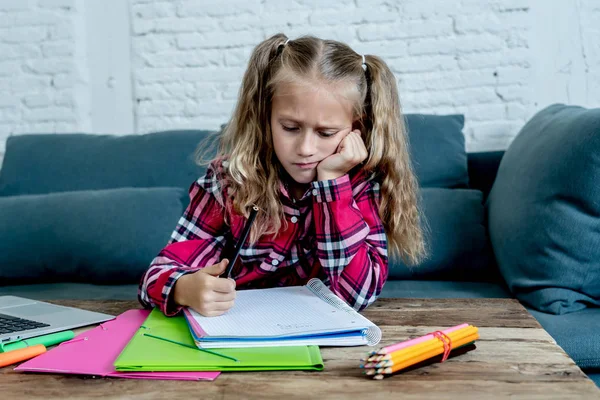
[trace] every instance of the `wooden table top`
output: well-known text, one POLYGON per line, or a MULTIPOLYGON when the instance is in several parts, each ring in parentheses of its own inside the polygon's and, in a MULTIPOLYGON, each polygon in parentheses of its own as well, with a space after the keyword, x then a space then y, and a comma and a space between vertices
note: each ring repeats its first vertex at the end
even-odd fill
MULTIPOLYGON (((467 322, 479 328, 480 338, 476 343, 478 349, 443 362, 427 366, 377 381, 367 378, 358 367, 360 359, 371 347, 321 348, 325 368, 322 372, 293 371, 239 372, 222 373, 214 382, 154 381, 45 374, 21 373, 13 371, 14 366, 0 369, 0 394, 2 399, 93 399, 147 398, 166 399, 176 398, 263 399, 289 400, 299 398, 430 399, 454 398, 458 399, 487 398, 600 399, 600 390, 593 383, 517 301, 512 299, 379 299, 363 313, 383 331, 381 346, 423 335, 432 331, 467 322)), ((128 309, 140 307, 135 301, 55 301, 55 303, 116 315, 128 309)))

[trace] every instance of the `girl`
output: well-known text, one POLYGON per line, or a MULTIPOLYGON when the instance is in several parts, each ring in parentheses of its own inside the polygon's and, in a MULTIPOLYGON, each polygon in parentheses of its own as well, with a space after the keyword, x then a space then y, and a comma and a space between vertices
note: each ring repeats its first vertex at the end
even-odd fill
POLYGON ((380 58, 371 55, 361 56, 343 43, 310 37, 291 40, 279 33, 262 42, 254 49, 244 76, 235 112, 220 136, 219 154, 208 166, 206 175, 190 186, 190 203, 179 222, 168 244, 152 262, 140 283, 139 300, 146 307, 159 307, 167 316, 175 315, 186 305, 206 316, 222 315, 233 306, 236 288, 259 288, 305 284, 310 278, 319 277, 338 296, 359 311, 376 300, 387 278, 388 256, 387 245, 407 262, 417 263, 424 251, 416 199, 416 185, 408 154, 406 137, 394 75, 380 58), (259 209, 247 242, 241 247, 239 264, 233 266, 232 279, 220 277, 227 265, 232 248, 239 239, 250 210, 254 205, 259 209))

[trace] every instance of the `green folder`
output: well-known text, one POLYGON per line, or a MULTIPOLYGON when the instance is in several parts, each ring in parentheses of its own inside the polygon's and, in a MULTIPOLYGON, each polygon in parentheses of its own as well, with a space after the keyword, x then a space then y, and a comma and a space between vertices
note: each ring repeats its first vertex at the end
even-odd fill
POLYGON ((115 361, 114 366, 117 371, 245 371, 272 370, 323 370, 323 362, 320 351, 318 346, 296 346, 212 349, 208 350, 237 359, 236 361, 198 349, 195 344, 186 321, 182 315, 174 317, 166 317, 158 309, 154 309, 115 361))

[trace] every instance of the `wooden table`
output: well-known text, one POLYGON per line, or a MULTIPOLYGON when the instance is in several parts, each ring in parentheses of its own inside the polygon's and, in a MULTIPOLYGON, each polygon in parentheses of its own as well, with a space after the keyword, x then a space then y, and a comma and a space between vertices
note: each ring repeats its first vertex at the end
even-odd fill
MULTIPOLYGON (((325 370, 321 372, 288 371, 224 373, 212 382, 150 381, 43 374, 17 373, 10 367, 0 369, 0 399, 90 399, 145 398, 168 399, 174 398, 195 399, 269 399, 286 400, 299 398, 424 399, 453 398, 457 399, 480 398, 600 399, 600 391, 517 301, 510 299, 380 299, 364 312, 365 316, 381 327, 383 334, 382 346, 422 335, 437 329, 467 322, 481 328, 476 350, 448 360, 378 381, 366 378, 358 367, 360 358, 364 356, 369 348, 365 347, 339 348, 322 348, 325 370)), ((69 305, 116 315, 128 309, 140 307, 136 302, 120 301, 56 301, 57 304, 69 305)))

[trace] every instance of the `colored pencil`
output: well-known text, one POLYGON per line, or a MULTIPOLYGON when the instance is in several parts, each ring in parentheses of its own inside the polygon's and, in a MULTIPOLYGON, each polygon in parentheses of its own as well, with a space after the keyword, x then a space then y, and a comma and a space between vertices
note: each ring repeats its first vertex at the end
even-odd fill
MULTIPOLYGON (((389 375, 397 372, 411 366, 434 357, 442 353, 438 350, 433 350, 429 352, 424 353, 416 357, 394 365, 389 367, 373 369, 370 370, 376 371, 375 377, 378 375, 389 375)), ((474 341, 480 337, 476 334, 458 341, 457 340, 456 346, 461 346, 474 341)), ((375 379, 381 379, 380 377, 375 379)))
MULTIPOLYGON (((434 364, 442 362, 442 355, 436 356, 409 366, 401 370, 401 373, 405 373, 411 371, 428 366, 434 364)), ((459 356, 476 349, 476 345, 472 342, 468 344, 452 350, 448 358, 448 359, 453 358, 459 356)), ((375 379, 382 379, 389 376, 394 374, 378 374, 376 369, 369 369, 365 374, 375 379)))
MULTIPOLYGON (((444 343, 439 339, 434 337, 434 338, 410 347, 399 350, 384 356, 379 357, 371 362, 378 362, 390 360, 395 360, 407 357, 415 353, 417 353, 430 350, 432 348, 441 349, 443 353, 444 343)), ((476 327, 469 326, 447 334, 452 342, 453 348, 455 345, 455 341, 478 332, 476 327)))
MULTIPOLYGON (((430 333, 420 337, 413 339, 401 342, 388 346, 379 349, 379 350, 371 352, 370 355, 385 355, 392 352, 417 344, 430 339, 434 338, 434 335, 430 333)), ((469 326, 466 322, 462 324, 440 331, 446 334, 469 326)))
MULTIPOLYGON (((443 345, 443 342, 438 338, 432 335, 431 334, 431 338, 411 346, 402 348, 391 353, 384 355, 378 355, 372 356, 367 358, 366 362, 380 362, 385 360, 389 360, 407 351, 412 351, 420 348, 423 346, 434 344, 439 344, 443 345)), ((478 329, 472 326, 468 325, 466 327, 460 328, 451 332, 445 335, 451 339, 457 335, 463 335, 468 330, 472 331, 476 331, 478 329)))

